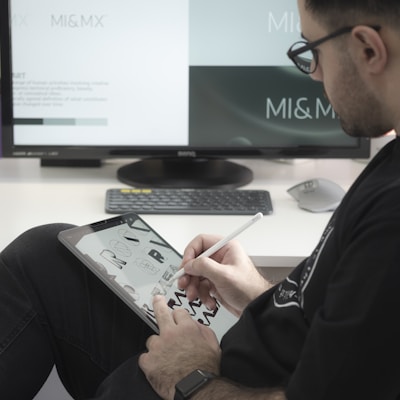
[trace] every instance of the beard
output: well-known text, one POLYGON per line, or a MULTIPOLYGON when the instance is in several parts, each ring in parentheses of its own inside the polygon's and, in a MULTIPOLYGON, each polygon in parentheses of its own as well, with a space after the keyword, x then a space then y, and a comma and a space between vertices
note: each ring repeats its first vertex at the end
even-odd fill
POLYGON ((324 87, 325 95, 331 104, 339 118, 342 128, 349 136, 356 137, 376 138, 384 135, 394 128, 385 118, 385 114, 382 104, 376 96, 367 87, 360 77, 353 63, 349 60, 347 60, 337 75, 338 79, 334 84, 330 97, 324 87))

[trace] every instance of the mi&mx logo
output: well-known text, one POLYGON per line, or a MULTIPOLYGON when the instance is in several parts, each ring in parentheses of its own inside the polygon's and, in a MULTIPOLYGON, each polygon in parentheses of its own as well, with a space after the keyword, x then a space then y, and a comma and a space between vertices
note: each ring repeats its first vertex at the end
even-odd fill
POLYGON ((13 27, 21 28, 30 26, 29 25, 29 16, 26 14, 22 14, 16 13, 12 15, 11 23, 13 27))
POLYGON ((93 29, 98 29, 105 28, 105 21, 107 16, 105 15, 87 14, 89 15, 79 14, 62 14, 58 15, 52 14, 50 18, 50 23, 52 28, 62 28, 75 29, 77 28, 82 29, 86 28, 93 29))
POLYGON ((270 98, 266 98, 266 119, 270 120, 276 118, 287 120, 295 119, 298 120, 316 120, 328 118, 334 120, 338 118, 332 106, 319 98, 312 98, 304 97, 296 98, 286 97, 277 102, 270 98))
POLYGON ((301 31, 300 19, 297 13, 291 11, 289 12, 285 12, 279 15, 273 12, 269 12, 268 17, 268 30, 271 34, 272 32, 291 33, 300 33, 301 31))

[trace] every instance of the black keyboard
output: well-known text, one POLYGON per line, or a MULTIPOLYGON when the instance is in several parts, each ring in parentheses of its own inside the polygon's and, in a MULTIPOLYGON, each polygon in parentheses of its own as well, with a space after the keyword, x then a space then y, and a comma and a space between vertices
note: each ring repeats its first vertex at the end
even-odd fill
POLYGON ((113 214, 122 214, 128 212, 134 212, 140 214, 181 214, 204 215, 250 215, 260 212, 266 215, 271 214, 273 210, 269 192, 265 190, 208 189, 165 189, 143 188, 129 188, 127 189, 109 189, 106 193, 106 212, 113 214))

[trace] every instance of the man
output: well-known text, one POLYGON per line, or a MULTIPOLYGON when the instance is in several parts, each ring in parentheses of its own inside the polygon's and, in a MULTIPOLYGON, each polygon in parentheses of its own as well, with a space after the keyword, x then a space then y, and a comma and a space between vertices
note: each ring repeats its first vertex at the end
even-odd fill
MULTIPOLYGON (((161 296, 153 300, 161 335, 153 335, 113 294, 109 292, 56 241, 56 232, 66 226, 53 225, 36 229, 23 235, 2 252, 0 262, 0 392, 4 399, 24 399, 41 385, 55 361, 64 384, 75 398, 120 399, 234 399, 295 400, 400 399, 400 324, 398 313, 400 306, 400 140, 396 139, 381 151, 351 188, 325 230, 315 251, 295 269, 285 281, 273 288, 259 275, 237 242, 231 242, 211 258, 194 258, 217 241, 215 237, 201 236, 191 241, 184 253, 185 276, 178 283, 192 299, 199 297, 211 309, 216 299, 241 318, 219 344, 210 330, 196 323, 183 310, 171 313, 161 296)), ((298 0, 304 43, 293 46, 288 54, 300 69, 321 82, 347 133, 375 137, 400 127, 400 2, 393 0, 298 0)))
MULTIPOLYGON (((164 305, 157 298, 156 303, 162 329, 160 337, 151 337, 146 344, 150 352, 141 356, 140 365, 155 389, 166 398, 173 399, 174 383, 195 368, 201 368, 229 378, 245 387, 239 387, 220 378, 214 379, 196 394, 193 399, 342 399, 400 399, 399 369, 400 346, 399 342, 400 322, 396 316, 400 302, 398 298, 400 279, 400 146, 395 142, 377 158, 355 184, 327 228, 315 253, 295 270, 288 279, 276 288, 260 296, 244 310, 246 303, 262 291, 262 284, 253 292, 242 284, 248 280, 236 275, 244 263, 243 256, 236 248, 226 248, 216 261, 233 267, 221 266, 208 259, 192 259, 211 244, 207 236, 193 241, 185 253, 185 260, 191 260, 184 268, 189 275, 206 277, 217 285, 210 291, 227 302, 239 314, 243 312, 241 321, 223 338, 221 355, 216 342, 208 350, 215 360, 203 349, 204 359, 189 350, 195 333, 185 334, 186 317, 180 315, 170 318, 164 305), (249 298, 241 299, 230 291, 232 287, 245 292, 249 298), (162 372, 162 365, 170 365, 167 377, 162 372), (260 390, 247 389, 254 386, 260 390)), ((329 100, 340 117, 343 128, 349 135, 379 137, 394 128, 400 129, 400 1, 298 0, 304 44, 294 46, 288 54, 311 77, 322 82, 329 100), (311 52, 314 58, 307 60, 307 52, 311 52)), ((210 302, 208 280, 190 282, 187 276, 181 284, 193 296, 210 302)), ((206 347, 211 340, 200 332, 195 342, 198 348, 206 347)))

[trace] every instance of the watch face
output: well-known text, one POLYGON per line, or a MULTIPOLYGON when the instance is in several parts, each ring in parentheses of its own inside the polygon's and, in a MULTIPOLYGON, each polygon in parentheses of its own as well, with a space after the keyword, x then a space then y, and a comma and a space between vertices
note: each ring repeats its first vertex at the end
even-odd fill
POLYGON ((184 400, 188 399, 197 391, 205 385, 216 376, 211 373, 204 371, 199 370, 195 370, 180 381, 178 383, 176 386, 176 392, 174 400, 184 400))

